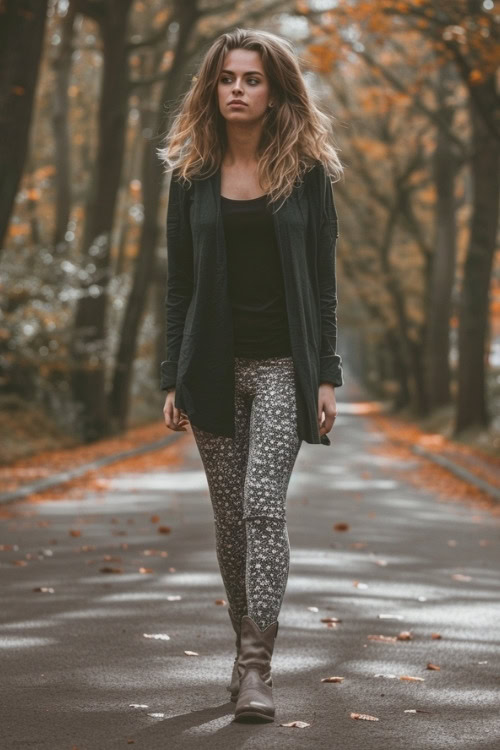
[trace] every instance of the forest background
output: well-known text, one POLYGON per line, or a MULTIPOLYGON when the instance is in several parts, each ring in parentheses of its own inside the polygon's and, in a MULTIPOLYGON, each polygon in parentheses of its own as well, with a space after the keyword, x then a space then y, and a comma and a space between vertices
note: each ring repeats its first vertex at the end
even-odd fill
POLYGON ((175 110, 208 46, 218 35, 237 26, 270 30, 292 40, 312 95, 331 117, 345 175, 335 186, 340 235, 338 242, 339 350, 349 377, 360 381, 371 398, 389 403, 392 411, 457 440, 500 454, 500 259, 497 251, 500 183, 499 6, 491 0, 323 0, 214 2, 210 0, 0 0, 0 438, 2 463, 52 447, 90 443, 161 419, 165 393, 159 391, 160 363, 165 357, 166 221, 168 178, 157 154, 175 110))

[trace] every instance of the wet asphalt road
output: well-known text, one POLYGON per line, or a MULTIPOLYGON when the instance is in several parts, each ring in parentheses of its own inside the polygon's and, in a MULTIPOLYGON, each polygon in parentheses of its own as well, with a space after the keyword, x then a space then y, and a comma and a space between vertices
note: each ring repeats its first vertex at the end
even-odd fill
POLYGON ((500 521, 487 511, 464 503, 438 501, 431 491, 414 488, 392 470, 403 467, 402 461, 374 451, 385 442, 367 417, 355 415, 344 388, 330 447, 302 444, 288 492, 288 527, 292 553, 289 581, 281 613, 273 663, 276 721, 272 724, 237 724, 226 688, 232 667, 234 638, 226 607, 214 603, 225 596, 215 554, 213 521, 205 477, 192 435, 183 436, 184 461, 170 470, 115 476, 104 494, 89 493, 83 500, 54 501, 34 506, 21 501, 9 507, 20 515, 0 521, 0 544, 17 544, 19 549, 0 551, 2 610, 0 621, 0 750, 70 750, 161 749, 260 750, 318 748, 389 750, 482 750, 500 748, 500 521), (409 630, 414 638, 389 643, 367 639, 369 634, 393 635, 409 630), (351 712, 373 715, 380 721, 352 720, 351 712), (334 629, 319 620, 327 615, 342 619, 334 629), (344 676, 343 683, 321 683, 321 677, 344 676), (297 720, 311 724, 305 728, 279 726, 297 720), (34 555, 23 567, 12 563, 28 553, 34 555), (54 594, 33 592, 38 586, 54 587, 54 594), (121 568, 122 573, 99 573, 104 566, 121 568), (144 550, 168 551, 168 556, 144 555, 144 550), (349 523, 348 531, 334 531, 334 523, 349 523), (171 526, 170 534, 158 534, 159 524, 171 526), (167 634, 171 639, 146 638, 144 634, 167 634), (423 681, 400 680, 403 675, 422 677, 423 681), (70 536, 69 529, 82 530, 79 537, 70 536), (153 569, 154 573, 139 573, 140 566, 153 569), (82 544, 96 548, 80 551, 82 544), (429 662, 441 669, 426 669, 429 662))

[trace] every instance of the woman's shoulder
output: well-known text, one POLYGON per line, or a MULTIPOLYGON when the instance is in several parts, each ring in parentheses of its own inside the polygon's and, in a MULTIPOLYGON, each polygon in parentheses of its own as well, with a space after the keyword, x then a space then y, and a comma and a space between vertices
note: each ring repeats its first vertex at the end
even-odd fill
POLYGON ((319 199, 321 203, 326 191, 326 186, 329 179, 325 164, 321 160, 317 159, 307 168, 304 178, 307 183, 309 189, 314 195, 315 200, 319 199))
POLYGON ((319 189, 324 183, 327 177, 327 172, 325 164, 319 159, 315 159, 308 167, 305 172, 305 176, 308 181, 313 183, 319 189))
POLYGON ((182 201, 182 200, 193 195, 194 184, 192 180, 188 180, 182 176, 181 169, 177 167, 172 170, 170 184, 170 190, 173 190, 178 199, 182 201))

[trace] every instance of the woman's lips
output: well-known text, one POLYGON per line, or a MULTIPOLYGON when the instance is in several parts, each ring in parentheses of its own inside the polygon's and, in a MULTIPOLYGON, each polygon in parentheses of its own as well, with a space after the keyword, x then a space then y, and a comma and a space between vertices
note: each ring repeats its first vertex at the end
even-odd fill
POLYGON ((244 103, 240 102, 232 102, 228 105, 231 106, 248 106, 244 103))

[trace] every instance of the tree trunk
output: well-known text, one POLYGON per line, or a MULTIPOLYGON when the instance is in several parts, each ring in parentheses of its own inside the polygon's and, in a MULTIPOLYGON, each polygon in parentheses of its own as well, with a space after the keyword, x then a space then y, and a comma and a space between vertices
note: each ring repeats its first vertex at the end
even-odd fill
POLYGON ((399 390, 397 395, 394 400, 393 410, 397 411, 408 406, 411 402, 411 395, 409 383, 410 379, 406 358, 403 353, 401 345, 401 338, 399 334, 396 330, 392 329, 387 332, 387 340, 388 350, 391 356, 394 375, 399 385, 399 390))
MULTIPOLYGON (((469 427, 486 427, 489 421, 486 399, 487 333, 489 310, 489 291, 498 224, 500 184, 500 145, 477 108, 477 97, 470 97, 469 102, 471 116, 473 145, 472 172, 474 191, 471 226, 467 255, 465 261, 459 311, 459 335, 458 398, 455 428, 455 435, 469 427)), ((495 90, 495 77, 492 76, 479 86, 488 88, 484 98, 492 100, 495 90)))
POLYGON ((108 0, 107 4, 99 6, 103 11, 98 20, 103 42, 103 72, 98 125, 98 148, 87 206, 83 245, 83 268, 90 266, 87 278, 82 285, 82 295, 78 301, 74 323, 72 388, 75 401, 80 407, 80 427, 83 440, 89 442, 110 433, 105 389, 106 381, 106 366, 109 354, 106 350, 106 316, 110 270, 110 253, 111 235, 124 155, 125 133, 128 110, 129 79, 127 39, 128 21, 132 0, 108 0))
POLYGON ((46 20, 47 0, 8 0, 0 5, 0 172, 2 177, 0 184, 0 253, 7 232, 12 210, 24 168, 29 141, 29 135, 34 99, 40 64, 46 20))
POLYGON ((68 12, 61 22, 61 42, 58 55, 53 62, 55 87, 54 85, 52 125, 54 132, 56 212, 54 235, 53 239, 54 245, 64 242, 71 210, 72 198, 70 171, 70 137, 68 125, 69 98, 68 93, 72 62, 74 23, 76 12, 75 4, 71 3, 68 8, 68 12))
MULTIPOLYGON (((456 241, 456 210, 454 189, 458 166, 457 154, 447 134, 447 129, 452 127, 454 108, 450 106, 441 105, 440 116, 446 123, 446 128, 438 127, 436 149, 434 155, 434 177, 437 198, 435 212, 435 250, 432 262, 430 285, 430 294, 425 356, 427 391, 431 410, 450 403, 450 366, 449 362, 452 292, 455 273, 456 241)), ((456 86, 456 77, 450 74, 450 65, 440 70, 437 93, 439 100, 444 101, 451 88, 456 86)))

